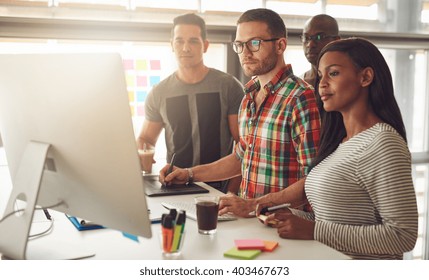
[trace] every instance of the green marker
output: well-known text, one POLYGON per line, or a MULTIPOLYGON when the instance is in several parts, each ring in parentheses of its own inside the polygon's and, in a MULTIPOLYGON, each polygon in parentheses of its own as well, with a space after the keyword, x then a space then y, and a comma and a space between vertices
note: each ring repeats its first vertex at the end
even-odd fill
POLYGON ((178 215, 175 226, 174 231, 174 235, 173 239, 172 250, 170 251, 174 252, 178 250, 180 246, 180 242, 182 241, 182 237, 184 230, 186 218, 186 212, 182 210, 181 210, 178 215))

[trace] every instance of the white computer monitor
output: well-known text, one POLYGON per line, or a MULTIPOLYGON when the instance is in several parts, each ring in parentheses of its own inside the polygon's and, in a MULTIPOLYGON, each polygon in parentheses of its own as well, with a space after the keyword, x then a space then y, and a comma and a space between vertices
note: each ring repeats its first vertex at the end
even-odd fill
POLYGON ((133 127, 130 107, 121 57, 117 54, 24 54, 0 55, 0 129, 13 185, 11 196, 4 215, 15 210, 16 200, 25 200, 27 204, 24 215, 12 215, 0 223, 0 252, 5 256, 17 259, 26 259, 28 233, 35 205, 54 209, 75 216, 89 220, 109 228, 144 237, 151 237, 151 228, 133 127))

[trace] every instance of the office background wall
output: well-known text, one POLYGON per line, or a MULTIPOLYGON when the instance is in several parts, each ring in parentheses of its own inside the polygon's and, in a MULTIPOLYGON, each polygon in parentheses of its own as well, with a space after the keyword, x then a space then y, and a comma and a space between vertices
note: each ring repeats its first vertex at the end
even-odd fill
MULTIPOLYGON (((204 59, 209 66, 229 72, 244 82, 249 79, 243 75, 236 55, 228 44, 235 38, 235 22, 241 13, 249 8, 265 7, 275 10, 281 14, 288 28, 288 48, 285 61, 292 64, 296 75, 310 67, 304 56, 299 38, 305 21, 311 16, 320 13, 327 13, 337 18, 342 37, 358 36, 367 38, 380 47, 391 69, 395 84, 395 92, 405 120, 410 148, 413 158, 413 172, 415 187, 418 195, 419 219, 419 240, 414 250, 406 258, 429 259, 428 215, 429 187, 429 124, 428 120, 429 104, 429 0, 412 0, 408 1, 394 0, 308 0, 292 1, 270 0, 160 0, 103 0, 97 1, 63 0, 0 0, 0 53, 35 52, 119 52, 123 56, 130 102, 136 134, 144 117, 144 99, 151 87, 172 72, 176 67, 169 43, 172 18, 180 14, 194 12, 200 14, 206 21, 211 45, 204 59)), ((163 144, 159 143, 158 157, 162 159, 164 155, 163 144)))

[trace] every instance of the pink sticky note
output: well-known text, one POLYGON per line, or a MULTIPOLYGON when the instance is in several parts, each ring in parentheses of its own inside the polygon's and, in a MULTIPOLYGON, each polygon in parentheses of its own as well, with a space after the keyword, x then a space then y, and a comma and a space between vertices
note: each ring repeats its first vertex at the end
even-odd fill
POLYGON ((130 59, 125 59, 124 58, 123 63, 125 70, 133 70, 134 68, 134 60, 130 59))
POLYGON ((150 60, 150 66, 151 70, 160 70, 161 68, 161 64, 160 60, 150 60))
POLYGON ((142 116, 146 115, 143 113, 145 112, 144 110, 144 106, 142 105, 138 105, 137 108, 137 116, 142 116))
POLYGON ((148 78, 147 80, 147 76, 137 76, 137 86, 142 87, 146 87, 148 83, 147 82, 148 78))
POLYGON ((258 239, 243 239, 241 240, 235 240, 235 244, 237 248, 238 249, 242 250, 253 249, 258 249, 262 250, 265 249, 265 244, 262 240, 258 239))

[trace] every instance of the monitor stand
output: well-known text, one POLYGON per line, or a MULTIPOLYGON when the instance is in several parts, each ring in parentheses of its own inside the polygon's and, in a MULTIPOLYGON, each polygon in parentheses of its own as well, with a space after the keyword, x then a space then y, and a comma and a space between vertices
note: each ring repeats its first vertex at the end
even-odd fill
POLYGON ((27 145, 22 157, 21 161, 14 179, 12 191, 6 207, 5 215, 15 212, 14 206, 18 200, 26 202, 26 208, 8 217, 0 223, 0 251, 3 259, 43 259, 47 258, 52 259, 79 259, 87 257, 94 256, 94 253, 88 252, 82 252, 76 249, 70 250, 65 249, 66 243, 60 245, 56 244, 51 244, 48 246, 31 246, 30 252, 27 252, 27 244, 41 183, 46 158, 50 145, 45 143, 30 141, 27 145))

